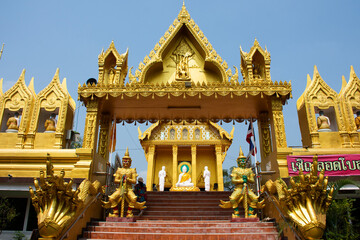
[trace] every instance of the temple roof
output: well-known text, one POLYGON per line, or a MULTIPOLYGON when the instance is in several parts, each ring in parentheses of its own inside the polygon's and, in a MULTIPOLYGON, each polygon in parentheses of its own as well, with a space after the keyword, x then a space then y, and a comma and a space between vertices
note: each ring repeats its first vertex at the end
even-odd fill
MULTIPOLYGON (((227 82, 228 78, 232 76, 231 69, 229 69, 226 61, 221 58, 219 54, 215 51, 210 43, 198 26, 190 16, 184 4, 183 5, 177 17, 173 22, 168 29, 155 46, 139 65, 137 71, 136 69, 134 77, 130 70, 129 74, 130 78, 134 84, 134 78, 141 83, 152 82, 153 79, 147 79, 148 75, 152 68, 156 68, 159 63, 169 64, 174 66, 175 62, 167 62, 169 54, 175 54, 188 51, 193 57, 190 68, 199 68, 203 71, 210 70, 215 71, 219 82, 227 82)), ((207 84, 212 81, 206 75, 203 83, 207 84)), ((195 83, 198 83, 198 77, 191 80, 195 83)), ((165 82, 171 82, 176 79, 170 78, 165 82)), ((169 66, 163 66, 163 69, 169 69, 169 66)))
MULTIPOLYGON (((112 52, 114 56, 118 55, 113 42, 106 52, 102 52, 99 57, 99 80, 97 84, 79 85, 78 89, 79 99, 86 103, 96 97, 107 103, 102 105, 102 111, 114 116, 118 119, 148 120, 155 119, 187 119, 192 118, 196 119, 203 118, 217 123, 216 119, 241 119, 256 118, 260 112, 267 111, 271 108, 270 98, 281 98, 283 104, 291 95, 291 83, 284 81, 272 81, 270 77, 270 53, 262 48, 256 39, 248 54, 241 50, 242 58, 254 58, 255 63, 263 64, 261 77, 248 71, 247 76, 249 80, 239 81, 239 73, 236 67, 234 75, 227 63, 214 49, 199 27, 191 17, 184 4, 179 14, 155 46, 139 65, 135 72, 130 67, 128 83, 122 78, 118 81, 110 81, 104 83, 103 78, 110 79, 110 68, 106 68, 100 60, 112 52)), ((119 65, 116 71, 124 71, 127 67, 119 65)), ((120 73, 116 73, 114 79, 116 79, 120 73)), ((124 59, 129 55, 127 50, 124 59)))

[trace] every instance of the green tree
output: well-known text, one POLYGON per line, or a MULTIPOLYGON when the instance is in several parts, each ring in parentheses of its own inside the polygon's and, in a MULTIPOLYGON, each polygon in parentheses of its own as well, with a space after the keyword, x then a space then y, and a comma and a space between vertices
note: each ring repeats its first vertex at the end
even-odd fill
POLYGON ((228 171, 227 169, 223 169, 223 173, 224 185, 224 190, 230 191, 234 190, 234 186, 231 181, 231 176, 230 176, 232 171, 234 167, 235 166, 231 167, 228 171))
POLYGON ((14 240, 23 240, 24 237, 25 239, 25 235, 20 231, 16 231, 13 237, 14 240))
POLYGON ((79 137, 78 141, 72 141, 70 145, 71 150, 72 149, 81 148, 82 146, 83 141, 82 137, 79 137))
MULTIPOLYGON (((355 185, 359 187, 357 183, 349 179, 342 179, 333 183, 334 187, 334 193, 333 195, 334 199, 326 214, 326 227, 325 231, 324 236, 327 240, 336 240, 340 239, 345 240, 354 240, 360 238, 359 230, 359 219, 354 218, 354 211, 357 209, 354 207, 355 199, 335 199, 338 195, 340 188, 347 184, 351 184, 355 185)), ((329 183, 330 187, 333 184, 329 183)))
POLYGON ((4 228, 5 229, 6 229, 14 218, 18 215, 16 212, 16 211, 15 207, 13 207, 7 198, 0 197, 0 234, 4 228))

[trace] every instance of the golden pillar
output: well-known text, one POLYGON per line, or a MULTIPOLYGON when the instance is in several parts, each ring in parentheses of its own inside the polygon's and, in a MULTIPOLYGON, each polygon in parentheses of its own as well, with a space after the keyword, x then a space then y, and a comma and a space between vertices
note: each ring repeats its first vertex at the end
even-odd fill
POLYGON ((100 123, 100 132, 98 148, 98 152, 103 158, 107 160, 109 155, 108 146, 109 146, 110 128, 111 124, 110 117, 108 114, 104 114, 101 116, 100 123))
POLYGON ((224 191, 223 177, 222 160, 222 147, 221 145, 217 145, 215 146, 216 156, 216 161, 217 173, 218 191, 224 191))
POLYGON ((155 149, 155 145, 150 145, 148 149, 147 159, 148 163, 147 178, 147 191, 152 191, 152 187, 154 178, 154 163, 155 149))
POLYGON ((261 112, 260 115, 259 123, 258 121, 260 132, 260 138, 261 156, 262 158, 266 158, 271 152, 271 145, 270 126, 269 116, 268 112, 261 112))
POLYGON ((172 186, 175 187, 177 182, 177 170, 178 162, 177 157, 178 151, 178 147, 177 145, 173 145, 172 147, 173 157, 173 165, 172 186))
POLYGON ((287 145, 285 132, 284 119, 282 109, 282 103, 280 98, 273 98, 271 104, 272 102, 272 113, 274 129, 275 139, 275 143, 277 148, 287 148, 287 145))
POLYGON ((191 148, 192 164, 191 163, 192 167, 192 182, 194 183, 194 187, 196 187, 197 183, 197 170, 196 165, 197 167, 196 156, 196 149, 197 151, 196 145, 192 145, 191 148))
POLYGON ((86 103, 87 111, 85 123, 84 135, 83 144, 83 148, 85 148, 96 149, 96 145, 95 147, 97 136, 98 130, 98 100, 95 98, 86 103))

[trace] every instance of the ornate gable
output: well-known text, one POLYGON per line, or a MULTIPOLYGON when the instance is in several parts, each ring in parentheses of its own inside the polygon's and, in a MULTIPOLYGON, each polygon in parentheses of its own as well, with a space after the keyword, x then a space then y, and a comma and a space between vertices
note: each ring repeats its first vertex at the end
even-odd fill
POLYGON ((19 129, 19 134, 24 134, 30 122, 31 111, 32 109, 35 96, 34 85, 33 86, 34 79, 32 78, 28 88, 25 83, 25 68, 21 74, 17 82, 6 92, 1 96, 1 104, 0 119, 4 121, 3 117, 5 117, 3 112, 7 109, 12 112, 21 111, 21 119, 19 129))
POLYGON ((342 146, 344 147, 348 147, 349 143, 346 136, 342 133, 345 133, 345 119, 343 115, 343 111, 338 94, 326 84, 326 83, 321 77, 315 65, 314 70, 313 79, 311 80, 309 74, 307 77, 307 85, 305 90, 298 100, 297 105, 300 129, 301 129, 303 145, 305 146, 320 147, 321 143, 325 143, 328 136, 333 133, 338 134, 342 134, 343 141, 342 146), (330 132, 319 132, 317 121, 317 115, 322 111, 330 122, 330 132), (320 135, 325 137, 319 138, 320 135))
POLYGON ((351 132, 356 132, 357 128, 356 127, 354 119, 354 114, 358 111, 360 111, 360 81, 355 72, 353 66, 352 67, 351 65, 349 82, 347 84, 344 75, 342 78, 342 83, 343 81, 341 92, 340 90, 339 96, 342 102, 344 109, 348 131, 351 132))
POLYGON ((130 83, 138 82, 148 84, 165 84, 180 81, 190 81, 194 83, 206 84, 215 82, 220 83, 228 82, 228 78, 232 76, 231 70, 228 67, 226 61, 221 58, 214 49, 198 26, 190 16, 184 4, 178 16, 170 26, 164 35, 150 52, 139 65, 134 76, 129 70, 129 75, 130 83))
POLYGON ((58 115, 57 132, 63 132, 66 118, 66 114, 69 106, 70 106, 72 111, 75 111, 76 106, 75 102, 71 97, 66 87, 66 79, 64 79, 62 84, 60 83, 59 74, 59 69, 57 69, 55 74, 52 80, 47 87, 42 90, 37 96, 35 101, 35 105, 32 117, 33 120, 30 127, 30 132, 35 132, 38 126, 40 114, 40 109, 43 109, 48 112, 55 112, 56 110, 56 115, 58 115))
POLYGON ((321 77, 318 71, 316 66, 314 66, 314 70, 313 79, 308 88, 304 91, 305 102, 311 103, 315 106, 316 106, 320 109, 327 109, 331 106, 335 106, 339 101, 338 98, 338 94, 326 84, 326 83, 321 77))
POLYGON ((339 95, 347 100, 351 105, 353 107, 357 109, 360 109, 360 81, 355 72, 353 66, 351 66, 349 82, 346 84, 346 81, 344 77, 343 78, 343 83, 345 83, 346 85, 343 84, 343 86, 341 90, 339 95))
POLYGON ((113 86, 120 85, 124 85, 125 78, 127 74, 128 48, 125 53, 120 55, 116 49, 113 40, 106 52, 102 51, 98 57, 99 73, 98 81, 99 85, 115 85, 113 86))

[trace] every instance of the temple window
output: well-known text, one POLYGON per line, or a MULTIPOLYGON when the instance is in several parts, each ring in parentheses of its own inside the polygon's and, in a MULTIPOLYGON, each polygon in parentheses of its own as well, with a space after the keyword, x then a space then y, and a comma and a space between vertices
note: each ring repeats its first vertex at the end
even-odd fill
POLYGON ((256 51, 253 56, 252 66, 253 68, 253 76, 254 80, 257 79, 264 79, 265 77, 265 62, 264 58, 260 52, 258 51, 256 51))
POLYGON ((320 132, 333 132, 338 131, 338 128, 336 118, 336 114, 334 108, 332 106, 327 109, 320 109, 317 107, 315 107, 316 121, 319 133, 320 132))
POLYGON ((188 138, 188 131, 185 127, 182 131, 182 140, 187 140, 188 138))
POLYGON ((175 130, 176 129, 172 128, 170 130, 170 140, 175 140, 175 130))
POLYGON ((196 128, 195 131, 195 140, 200 140, 200 132, 199 128, 196 128))
POLYGON ((116 59, 113 53, 111 51, 107 57, 106 56, 104 67, 105 72, 104 70, 105 75, 104 76, 105 84, 115 84, 116 66, 116 59))
POLYGON ((357 131, 360 132, 360 109, 353 108, 353 112, 355 124, 357 131))
POLYGON ((20 125, 22 114, 22 109, 20 109, 17 111, 10 111, 9 109, 5 109, 3 115, 3 117, 1 125, 1 132, 17 132, 20 125))
POLYGON ((54 109, 56 110, 51 111, 47 111, 43 108, 41 108, 40 111, 39 119, 38 124, 37 132, 55 132, 58 118, 59 108, 54 109))

